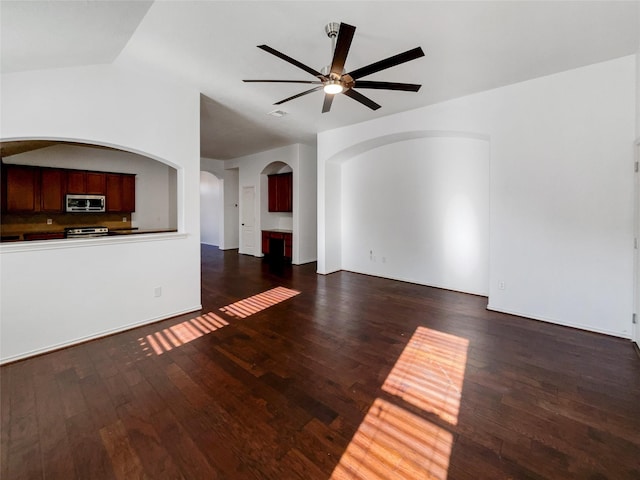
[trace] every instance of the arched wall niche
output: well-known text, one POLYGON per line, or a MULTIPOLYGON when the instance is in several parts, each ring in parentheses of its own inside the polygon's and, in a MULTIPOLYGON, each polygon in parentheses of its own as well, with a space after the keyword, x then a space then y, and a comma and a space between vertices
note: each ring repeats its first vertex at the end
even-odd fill
MULTIPOLYGON (((293 168, 288 163, 281 161, 274 161, 265 166, 262 171, 260 177, 260 210, 261 228, 264 230, 286 230, 293 231, 293 212, 269 212, 268 207, 268 197, 269 193, 268 182, 268 176, 274 174, 286 173, 293 172, 293 168)), ((294 203, 294 209, 296 208, 294 203)))
POLYGON ((472 132, 431 130, 415 130, 395 133, 381 136, 359 142, 343 149, 330 156, 326 161, 328 162, 342 164, 357 156, 366 152, 386 145, 415 139, 426 138, 464 138, 490 141, 490 136, 486 134, 472 132))
POLYGON ((390 134, 365 140, 341 149, 327 158, 325 165, 325 227, 327 271, 334 271, 339 269, 484 295, 488 293, 489 212, 490 136, 471 132, 417 130, 390 134))
POLYGON ((264 167, 261 173, 263 175, 269 175, 273 174, 282 173, 292 172, 293 170, 291 166, 287 162, 277 161, 271 163, 264 167))

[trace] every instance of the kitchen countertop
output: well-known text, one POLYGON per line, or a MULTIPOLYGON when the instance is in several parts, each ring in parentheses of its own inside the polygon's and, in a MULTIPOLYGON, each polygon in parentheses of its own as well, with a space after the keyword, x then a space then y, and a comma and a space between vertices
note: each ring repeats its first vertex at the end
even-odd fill
MULTIPOLYGON (((12 234, 2 235, 0 239, 0 243, 15 242, 20 242, 32 240, 40 240, 65 239, 64 231, 43 231, 41 232, 28 232, 24 234, 12 234)), ((177 229, 140 229, 136 227, 131 228, 121 229, 110 229, 107 236, 119 236, 137 234, 170 233, 177 232, 177 229)), ((99 237, 86 237, 89 238, 101 238, 99 237)), ((83 238, 81 237, 77 237, 74 239, 83 238)))
POLYGON ((129 229, 114 229, 109 231, 109 236, 126 235, 139 234, 162 233, 168 233, 177 232, 177 229, 147 229, 131 228, 129 229))
POLYGON ((286 229, 271 229, 265 228, 261 230, 265 232, 284 233, 293 233, 292 230, 286 229))

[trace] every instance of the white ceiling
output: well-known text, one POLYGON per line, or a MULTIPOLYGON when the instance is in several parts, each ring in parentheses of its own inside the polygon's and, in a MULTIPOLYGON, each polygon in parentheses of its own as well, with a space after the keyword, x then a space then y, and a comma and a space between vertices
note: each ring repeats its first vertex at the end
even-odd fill
POLYGON ((295 142, 313 143, 318 132, 574 68, 635 53, 639 46, 640 2, 592 1, 474 1, 470 2, 392 1, 312 2, 236 1, 97 1, 1 1, 2 72, 108 63, 115 63, 187 82, 202 92, 201 119, 201 156, 223 160, 295 142), (273 103, 311 87, 306 85, 243 83, 241 79, 285 79, 314 80, 309 74, 255 47, 264 43, 318 70, 331 61, 330 41, 323 32, 328 21, 347 22, 357 27, 345 68, 351 70, 421 45, 427 56, 372 75, 365 79, 423 84, 419 93, 361 90, 383 107, 375 112, 344 96, 336 97, 330 113, 321 114, 323 95, 319 91, 275 107, 273 103), (277 108, 289 113, 280 119, 265 114, 277 108))

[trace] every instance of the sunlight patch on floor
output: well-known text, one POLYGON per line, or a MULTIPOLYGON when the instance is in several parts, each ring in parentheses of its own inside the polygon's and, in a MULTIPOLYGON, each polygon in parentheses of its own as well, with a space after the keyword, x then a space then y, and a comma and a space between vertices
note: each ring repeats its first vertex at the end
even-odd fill
POLYGON ((230 316, 240 318, 245 318, 297 295, 301 292, 283 287, 277 287, 272 289, 239 301, 221 308, 220 311, 230 316))
POLYGON ((219 329, 230 324, 213 312, 209 312, 156 332, 138 340, 143 351, 147 356, 151 355, 151 349, 155 354, 160 355, 182 345, 219 329))
MULTIPOLYGON (((182 345, 229 325, 228 321, 215 313, 209 312, 137 339, 144 356, 160 355, 182 345)), ((277 287, 259 294, 249 297, 221 308, 220 311, 232 317, 244 318, 300 294, 301 292, 283 287, 277 287)))
POLYGON ((331 480, 362 479, 370 480, 403 479, 409 480, 422 479, 446 479, 453 438, 452 434, 428 421, 386 401, 378 398, 374 402, 331 476, 331 480))
POLYGON ((382 390, 398 397, 425 411, 435 413, 443 420, 453 425, 457 424, 458 415, 467 356, 468 340, 463 338, 419 326, 382 386, 382 390))
POLYGON ((376 398, 331 475, 331 480, 346 480, 429 479, 446 480, 453 443, 453 435, 447 427, 442 427, 394 403, 395 399, 404 401, 428 414, 435 414, 452 427, 457 424, 469 343, 467 339, 423 327, 418 327, 385 380, 382 390, 391 396, 388 400, 376 398))

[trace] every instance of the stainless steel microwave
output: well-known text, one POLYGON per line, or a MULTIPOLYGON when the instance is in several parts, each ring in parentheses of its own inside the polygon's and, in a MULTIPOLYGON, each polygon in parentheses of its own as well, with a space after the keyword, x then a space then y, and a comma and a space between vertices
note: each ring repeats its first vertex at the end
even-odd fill
POLYGON ((105 212, 105 195, 86 195, 66 194, 66 212, 105 212))

